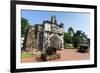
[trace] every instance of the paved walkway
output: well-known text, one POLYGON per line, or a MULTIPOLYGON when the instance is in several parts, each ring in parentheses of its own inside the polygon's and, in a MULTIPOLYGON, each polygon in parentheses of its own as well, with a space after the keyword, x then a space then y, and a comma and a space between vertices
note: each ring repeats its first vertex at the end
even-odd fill
MULTIPOLYGON (((61 54, 61 58, 60 59, 50 60, 51 61, 63 61, 76 60, 84 60, 89 59, 90 56, 89 55, 91 54, 87 53, 81 53, 77 52, 77 49, 64 49, 60 51, 58 51, 56 52, 61 54)), ((34 56, 30 58, 26 58, 22 59, 22 63, 28 63, 33 62, 37 62, 36 58, 34 57, 36 56, 34 56)))

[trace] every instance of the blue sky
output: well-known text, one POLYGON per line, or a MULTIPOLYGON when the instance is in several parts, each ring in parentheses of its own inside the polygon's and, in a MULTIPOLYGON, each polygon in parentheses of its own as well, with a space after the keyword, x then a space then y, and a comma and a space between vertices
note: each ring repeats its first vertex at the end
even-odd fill
POLYGON ((86 33, 87 36, 90 37, 90 14, 88 13, 80 13, 76 12, 78 13, 74 12, 61 12, 47 11, 41 11, 27 10, 22 10, 21 13, 21 17, 22 17, 26 18, 29 22, 30 25, 38 24, 42 24, 44 20, 51 20, 51 16, 53 15, 57 17, 56 18, 58 24, 63 23, 64 23, 64 31, 67 32, 69 27, 72 27, 76 33, 77 30, 80 30, 86 33))

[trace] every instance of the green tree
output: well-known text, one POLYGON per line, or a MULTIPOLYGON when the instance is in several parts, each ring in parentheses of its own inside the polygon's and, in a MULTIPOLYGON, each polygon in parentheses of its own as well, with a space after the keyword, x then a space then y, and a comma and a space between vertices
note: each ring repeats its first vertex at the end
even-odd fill
POLYGON ((74 35, 74 31, 72 27, 69 27, 68 32, 69 33, 65 32, 64 33, 64 42, 67 43, 71 44, 73 40, 72 40, 74 35))
POLYGON ((85 33, 84 31, 82 34, 82 36, 83 40, 88 39, 86 34, 85 33))
POLYGON ((66 33, 65 31, 64 35, 64 39, 65 43, 72 43, 72 38, 70 33, 66 33))
POLYGON ((64 32, 64 43, 67 43, 67 34, 68 33, 64 32))
POLYGON ((64 32, 64 41, 66 45, 66 43, 69 44, 73 44, 74 48, 76 48, 80 46, 80 44, 85 43, 83 42, 87 41, 87 39, 86 41, 87 37, 84 31, 83 33, 81 30, 77 30, 76 33, 74 31, 72 27, 69 27, 68 32, 69 33, 64 32))
POLYGON ((78 36, 74 36, 73 39, 73 44, 74 48, 78 47, 79 45, 79 37, 78 36))
POLYGON ((75 34, 73 38, 73 42, 74 48, 76 48, 80 46, 80 44, 81 44, 85 42, 87 37, 84 32, 83 32, 79 30, 78 30, 75 34))
POLYGON ((71 36, 72 38, 74 35, 74 31, 72 27, 69 27, 68 32, 71 36))
POLYGON ((80 38, 81 34, 81 31, 77 31, 73 37, 73 44, 74 48, 75 48, 79 47, 81 40, 81 36, 80 38))
POLYGON ((26 31, 27 33, 28 25, 29 24, 27 19, 23 18, 21 18, 21 37, 25 37, 26 31))

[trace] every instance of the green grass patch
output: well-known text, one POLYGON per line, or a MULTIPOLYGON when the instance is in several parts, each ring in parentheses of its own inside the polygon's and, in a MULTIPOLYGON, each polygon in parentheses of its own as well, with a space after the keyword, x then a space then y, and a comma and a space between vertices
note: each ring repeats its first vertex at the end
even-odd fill
POLYGON ((67 48, 70 49, 74 48, 73 44, 66 44, 65 46, 66 50, 67 48))
POLYGON ((32 57, 32 52, 25 52, 21 53, 21 58, 27 58, 32 57))

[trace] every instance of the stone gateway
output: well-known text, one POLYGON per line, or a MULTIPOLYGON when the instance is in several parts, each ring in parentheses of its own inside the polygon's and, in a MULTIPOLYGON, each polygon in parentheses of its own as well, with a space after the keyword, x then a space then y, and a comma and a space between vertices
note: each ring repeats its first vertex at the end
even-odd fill
POLYGON ((34 26, 30 25, 27 32, 24 43, 24 49, 27 51, 40 50, 44 52, 45 52, 48 47, 52 47, 58 49, 63 49, 64 47, 64 38, 63 40, 64 34, 64 24, 62 23, 58 24, 55 16, 51 16, 51 20, 52 21, 44 20, 42 24, 35 24, 34 26))

